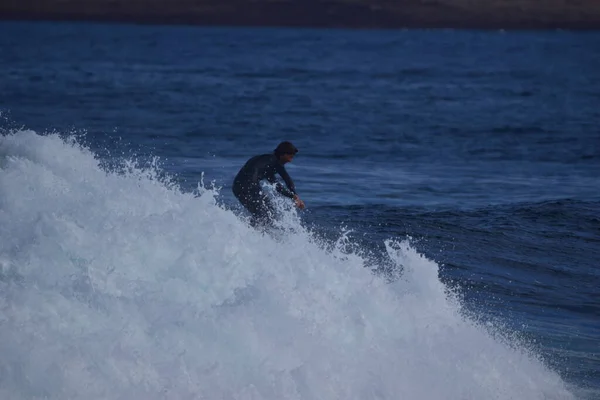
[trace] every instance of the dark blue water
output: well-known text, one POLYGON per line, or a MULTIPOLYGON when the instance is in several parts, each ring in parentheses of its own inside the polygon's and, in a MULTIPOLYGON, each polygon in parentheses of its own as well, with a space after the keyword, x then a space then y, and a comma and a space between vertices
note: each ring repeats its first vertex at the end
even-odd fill
POLYGON ((351 240, 374 254, 373 269, 386 273, 381 257, 384 239, 412 237, 415 248, 440 265, 440 279, 461 294, 467 310, 483 320, 499 321, 527 341, 581 398, 600 398, 600 108, 600 34, 563 32, 377 31, 250 29, 2 22, 0 40, 0 109, 4 133, 30 129, 42 134, 52 132, 79 137, 107 164, 135 157, 143 162, 159 156, 161 170, 174 176, 184 191, 193 191, 201 178, 222 188, 218 201, 226 207, 237 207, 230 190, 232 177, 249 156, 271 151, 280 140, 291 140, 301 150, 288 169, 308 209, 299 214, 304 224, 323 236, 335 236, 343 226, 349 228, 351 240))

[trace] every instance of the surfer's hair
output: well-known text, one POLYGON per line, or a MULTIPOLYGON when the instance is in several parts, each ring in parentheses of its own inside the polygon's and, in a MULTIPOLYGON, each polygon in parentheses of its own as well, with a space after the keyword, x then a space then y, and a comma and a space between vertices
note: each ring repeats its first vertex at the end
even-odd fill
POLYGON ((287 141, 282 141, 277 147, 274 151, 274 152, 276 156, 280 156, 286 154, 295 154, 299 151, 298 150, 291 142, 287 141))

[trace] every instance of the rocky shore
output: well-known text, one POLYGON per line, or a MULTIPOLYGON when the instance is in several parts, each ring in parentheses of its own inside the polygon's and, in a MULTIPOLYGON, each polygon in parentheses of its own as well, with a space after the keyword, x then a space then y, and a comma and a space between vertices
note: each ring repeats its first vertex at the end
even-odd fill
POLYGON ((600 29, 600 0, 7 0, 0 3, 0 20, 71 20, 174 24, 220 25, 231 26, 274 26, 364 28, 454 28, 485 29, 600 29))

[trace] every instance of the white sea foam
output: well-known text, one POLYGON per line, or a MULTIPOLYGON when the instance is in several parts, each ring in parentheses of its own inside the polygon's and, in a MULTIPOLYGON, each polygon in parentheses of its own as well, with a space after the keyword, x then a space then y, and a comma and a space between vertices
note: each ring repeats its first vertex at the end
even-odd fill
POLYGON ((402 277, 390 285, 372 274, 359 254, 345 251, 343 245, 325 248, 289 214, 285 214, 294 231, 277 239, 256 233, 228 210, 217 205, 217 192, 205 189, 198 198, 156 178, 155 171, 130 166, 120 173, 103 171, 93 153, 73 141, 23 130, 0 138, 0 399, 12 399, 403 399, 572 399, 560 377, 526 352, 503 343, 465 317, 438 277, 438 266, 415 251, 408 242, 386 242, 390 258, 404 268, 402 277))

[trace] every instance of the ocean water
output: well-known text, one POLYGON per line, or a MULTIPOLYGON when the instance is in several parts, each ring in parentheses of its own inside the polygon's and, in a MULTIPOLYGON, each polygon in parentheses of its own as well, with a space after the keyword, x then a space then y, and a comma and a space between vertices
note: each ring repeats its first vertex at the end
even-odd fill
POLYGON ((369 31, 217 28, 56 23, 0 22, 0 375, 0 399, 599 399, 600 395, 600 37, 596 32, 369 31), (301 151, 287 168, 308 208, 300 212, 282 199, 279 235, 260 234, 249 227, 230 190, 233 177, 249 156, 272 151, 280 140, 292 140, 301 151))

